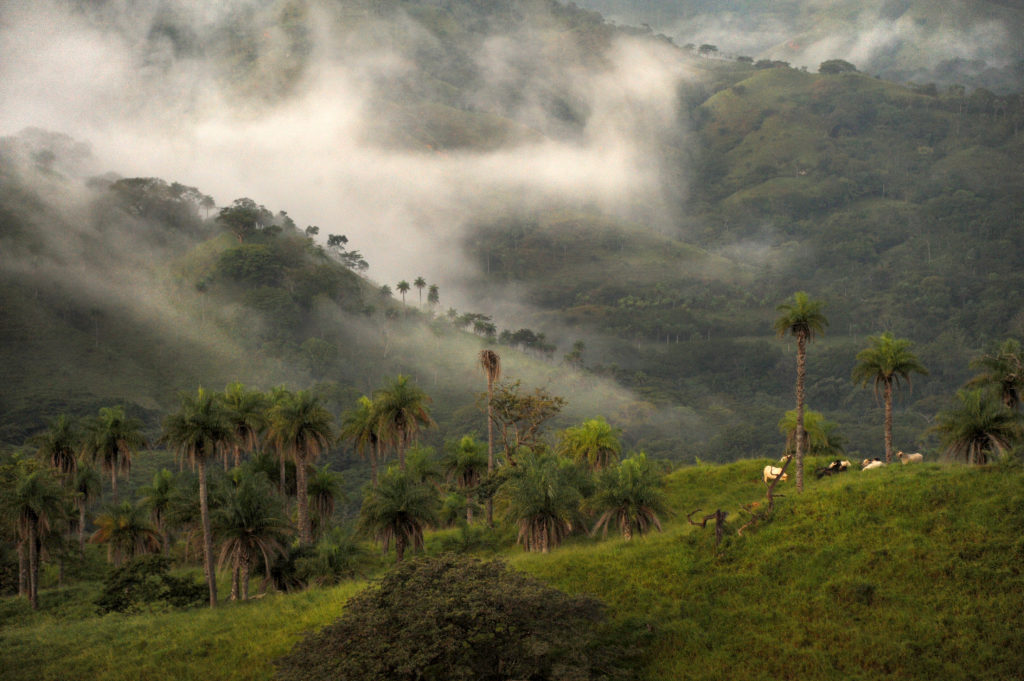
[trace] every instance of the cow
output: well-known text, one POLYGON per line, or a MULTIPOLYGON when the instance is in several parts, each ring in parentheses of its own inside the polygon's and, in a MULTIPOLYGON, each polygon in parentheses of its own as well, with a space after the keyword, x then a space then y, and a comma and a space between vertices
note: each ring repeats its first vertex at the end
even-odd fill
POLYGON ((896 455, 896 456, 903 464, 923 462, 923 454, 917 453, 907 454, 899 450, 896 455))
POLYGON ((778 479, 780 482, 788 480, 788 474, 784 473, 782 468, 769 465, 766 465, 763 471, 763 480, 766 485, 772 481, 778 479))
POLYGON ((867 470, 874 469, 882 467, 886 465, 884 461, 880 459, 876 458, 874 459, 864 459, 862 463, 861 469, 862 471, 867 470))
POLYGON ((845 460, 833 460, 828 466, 821 468, 816 471, 816 475, 818 479, 847 471, 850 465, 850 462, 845 460))

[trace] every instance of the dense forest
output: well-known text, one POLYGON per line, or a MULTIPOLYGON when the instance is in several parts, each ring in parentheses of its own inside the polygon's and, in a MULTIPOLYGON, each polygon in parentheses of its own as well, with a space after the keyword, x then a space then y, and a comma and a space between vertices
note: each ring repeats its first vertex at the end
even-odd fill
MULTIPOLYGON (((343 601, 394 563, 414 563, 355 597, 317 643, 294 644, 297 629, 272 643, 279 679, 336 664, 316 652, 369 631, 434 588, 457 579, 481 588, 466 598, 480 613, 536 611, 536 602, 560 599, 578 637, 551 639, 550 621, 486 624, 498 629, 530 626, 535 647, 547 651, 517 673, 531 678, 679 678, 673 641, 727 642, 694 679, 731 669, 719 657, 742 645, 711 624, 722 584, 710 581, 672 606, 676 595, 646 586, 610 587, 602 570, 632 550, 657 582, 658 559, 649 551, 669 545, 689 576, 743 579, 730 564, 763 580, 790 569, 778 555, 761 572, 748 547, 782 553, 786 523, 841 533, 837 551, 899 556, 894 572, 960 550, 934 539, 936 527, 964 538, 976 529, 1005 551, 962 549, 961 558, 1001 580, 1020 580, 1005 560, 1021 548, 982 519, 992 509, 954 487, 981 489, 988 474, 1000 492, 987 502, 1019 524, 1024 99, 1014 68, 948 67, 943 78, 889 53, 889 62, 856 63, 835 52, 809 67, 767 46, 747 57, 713 45, 711 35, 686 45, 665 26, 708 13, 701 3, 641 28, 605 19, 612 4, 517 1, 261 2, 207 13, 164 2, 133 9, 72 1, 19 10, 10 26, 64 18, 83 44, 133 75, 129 86, 66 93, 112 121, 92 128, 40 114, 38 122, 0 133, 0 485, 2 622, 88 621, 97 611, 159 616, 268 594, 343 601), (596 568, 583 579, 570 559, 511 558, 548 585, 498 570, 513 587, 481 578, 478 563, 451 555, 561 554, 596 568), (895 532, 882 550, 858 529, 860 519, 895 532), (868 509, 824 519, 854 497, 868 509), (893 543, 930 537, 916 555, 893 543), (903 452, 923 454, 924 466, 900 466, 903 452), (954 522, 943 510, 961 505, 971 520, 954 522), (887 484, 909 495, 902 506, 886 496, 887 484), (636 587, 655 610, 628 604, 636 587), (849 471, 878 458, 886 471, 849 471), (891 513, 915 515, 894 530, 891 513)), ((823 558, 811 571, 827 588, 800 618, 863 616, 900 598, 882 578, 830 574, 823 558)), ((513 678, 481 672, 524 657, 521 640, 480 659, 453 655, 436 678, 513 678)), ((423 641, 415 635, 386 642, 401 654, 366 678, 399 678, 400 659, 492 630, 423 641)), ((1 73, 36 94, 33 57, 11 51, 1 73)), ((950 566, 933 616, 973 577, 950 566)), ((838 19, 798 4, 801 36, 838 19)), ((905 669, 898 650, 863 678, 905 669)), ((822 652, 792 645, 812 678, 822 652)), ((1009 7, 987 8, 986 21, 1021 22, 1009 7)), ((931 657, 920 670, 947 671, 954 657, 931 657)), ((916 3, 903 3, 906 18, 931 19, 916 3)), ((346 662, 365 672, 384 654, 346 662)), ((892 612, 924 607, 921 593, 892 612)))

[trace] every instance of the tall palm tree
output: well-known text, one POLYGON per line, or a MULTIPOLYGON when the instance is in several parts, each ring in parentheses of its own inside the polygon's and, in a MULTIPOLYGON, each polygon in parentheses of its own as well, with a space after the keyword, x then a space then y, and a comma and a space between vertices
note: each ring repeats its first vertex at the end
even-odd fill
MULTIPOLYGON (((287 508, 288 485, 287 484, 287 467, 288 453, 276 442, 270 436, 269 431, 266 438, 273 444, 276 451, 279 468, 278 475, 278 483, 279 493, 287 508)), ((277 386, 271 390, 269 397, 269 405, 267 415, 268 420, 267 424, 268 430, 270 426, 270 412, 278 405, 292 399, 293 393, 283 386, 277 386)))
POLYGON ((149 509, 150 519, 161 538, 162 552, 166 556, 169 552, 170 538, 168 528, 168 518, 169 512, 175 501, 176 492, 173 475, 166 467, 155 474, 152 484, 139 490, 142 505, 149 509))
POLYGON ((946 457, 962 460, 967 463, 984 464, 997 453, 1002 454, 1021 442, 1024 435, 1020 419, 995 396, 980 389, 957 391, 958 404, 955 408, 938 413, 937 424, 932 428, 940 434, 946 457))
POLYGON ((392 541, 395 546, 397 562, 402 562, 407 547, 417 551, 423 548, 423 532, 427 526, 436 522, 437 492, 432 486, 415 481, 409 472, 390 466, 381 477, 377 486, 367 488, 361 508, 359 524, 361 530, 383 543, 384 552, 389 551, 392 541))
POLYGON ((405 304, 405 297, 406 293, 410 290, 410 286, 408 282, 403 280, 396 285, 396 289, 401 293, 403 305, 405 304))
POLYGON ((439 304, 439 288, 437 284, 431 284, 428 288, 428 296, 427 301, 431 308, 436 308, 439 304))
MULTIPOLYGON (((249 390, 241 382, 234 382, 227 386, 221 398, 236 435, 236 441, 233 447, 234 465, 240 466, 242 452, 250 454, 259 446, 261 435, 267 427, 267 411, 270 403, 267 395, 257 390, 249 390)), ((228 462, 225 458, 225 469, 228 462)))
POLYGON ((471 524, 473 520, 473 496, 475 489, 487 467, 488 461, 484 453, 482 443, 478 443, 472 435, 466 435, 457 441, 449 442, 442 463, 449 479, 453 480, 466 497, 466 524, 471 524))
MULTIPOLYGON (((494 451, 494 428, 493 397, 494 383, 501 378, 501 367, 500 356, 492 350, 484 349, 479 352, 479 363, 485 375, 487 384, 487 421, 488 443, 488 475, 493 474, 495 466, 494 451)), ((487 522, 489 526, 493 526, 493 500, 488 497, 487 506, 487 522)))
POLYGON ((510 470, 514 471, 502 488, 502 496, 507 500, 507 518, 519 527, 517 542, 522 544, 525 550, 547 553, 559 544, 572 531, 579 506, 581 495, 572 474, 567 469, 568 463, 562 464, 556 456, 550 453, 527 450, 519 465, 510 470))
POLYGON ((225 501, 215 512, 214 523, 220 548, 218 564, 222 566, 226 563, 232 564, 231 600, 248 600, 250 567, 255 560, 261 559, 268 583, 270 579, 270 567, 276 557, 283 552, 292 529, 284 516, 281 498, 272 493, 272 485, 263 474, 243 468, 238 475, 237 482, 225 501))
POLYGON ((381 432, 384 439, 393 445, 397 454, 400 468, 405 468, 405 450, 414 440, 421 427, 428 428, 435 425, 429 411, 430 397, 405 375, 398 375, 396 379, 391 380, 385 388, 379 391, 375 398, 382 428, 381 432))
POLYGON ((876 400, 881 386, 883 394, 885 411, 884 432, 885 455, 887 464, 892 461, 893 451, 893 389, 904 382, 910 385, 912 372, 927 375, 928 372, 911 351, 911 342, 905 339, 897 339, 887 332, 877 336, 868 337, 869 346, 858 353, 856 357, 858 364, 853 368, 852 378, 855 383, 863 387, 872 383, 876 400))
POLYGON ((297 509, 300 544, 311 544, 312 540, 308 509, 307 478, 307 465, 328 450, 332 437, 332 415, 322 404, 319 397, 309 391, 302 390, 275 404, 270 411, 270 424, 267 437, 296 464, 296 485, 297 509))
POLYGON ((126 500, 99 514, 95 519, 97 529, 90 538, 90 543, 107 544, 108 554, 108 561, 112 561, 115 566, 120 566, 124 560, 130 559, 139 554, 160 552, 162 545, 162 539, 159 532, 148 522, 144 515, 144 509, 141 504, 137 506, 126 500))
POLYGON ((64 514, 64 495, 58 483, 49 470, 35 469, 26 463, 20 463, 15 467, 13 485, 0 502, 5 507, 6 515, 14 520, 20 547, 26 547, 28 556, 27 594, 32 609, 38 609, 38 591, 40 556, 40 547, 51 526, 60 521, 64 514))
POLYGON ((65 414, 61 414, 51 422, 46 430, 30 438, 29 443, 36 448, 36 453, 39 458, 44 461, 59 474, 62 480, 67 481, 72 479, 77 467, 77 453, 81 445, 81 439, 71 420, 65 414))
POLYGON ((1007 339, 992 352, 973 359, 970 364, 971 368, 981 369, 982 373, 969 380, 967 387, 991 387, 997 390, 1003 403, 1012 410, 1017 410, 1021 402, 1021 394, 1024 389, 1024 352, 1019 341, 1012 339, 1007 339))
POLYGON ((419 297, 419 304, 422 308, 422 298, 423 290, 427 285, 425 279, 421 276, 417 276, 412 285, 418 289, 419 297))
POLYGON ((99 462, 103 470, 111 475, 113 504, 118 502, 118 478, 121 473, 129 474, 132 456, 145 446, 145 440, 141 432, 142 424, 138 419, 128 417, 121 406, 100 408, 97 418, 87 424, 86 433, 83 443, 83 454, 92 462, 99 462))
POLYGON ((87 506, 101 497, 102 490, 101 479, 95 468, 87 465, 78 465, 71 487, 74 498, 74 503, 78 511, 78 540, 80 553, 84 554, 86 515, 87 506))
POLYGON ((196 395, 182 394, 179 410, 165 417, 163 425, 163 438, 175 451, 178 456, 191 462, 197 467, 198 473, 200 511, 203 539, 204 567, 209 587, 210 607, 216 607, 217 601, 216 579, 213 552, 206 464, 235 443, 236 433, 220 401, 214 393, 209 393, 200 387, 196 395))
POLYGON ((377 468, 381 453, 381 427, 378 409, 373 400, 366 396, 361 396, 358 400, 356 408, 344 415, 338 439, 349 441, 353 446, 357 454, 370 463, 371 469, 371 482, 375 487, 377 483, 377 468))
POLYGON ((311 516, 315 521, 316 533, 317 537, 323 534, 330 524, 331 519, 334 514, 337 501, 343 497, 342 486, 342 476, 329 470, 327 464, 314 469, 313 473, 308 482, 307 492, 310 504, 311 516))
POLYGON ((624 539, 629 541, 634 533, 643 534, 653 527, 661 531, 660 515, 664 515, 666 511, 664 496, 660 490, 661 480, 649 464, 644 453, 638 453, 601 472, 597 481, 597 490, 593 498, 588 502, 588 506, 600 514, 592 530, 592 536, 601 530, 606 537, 609 526, 617 526, 624 539))
POLYGON ((808 343, 813 341, 817 333, 823 334, 828 322, 822 311, 823 302, 810 299, 807 292, 795 292, 792 302, 781 303, 776 310, 782 314, 773 322, 773 327, 779 337, 790 335, 795 337, 797 344, 796 408, 797 416, 796 445, 795 459, 796 469, 796 490, 803 491, 803 468, 804 416, 806 365, 806 348, 808 343))
POLYGON ((586 421, 579 426, 571 427, 562 432, 557 449, 559 453, 577 462, 583 462, 593 470, 599 470, 611 466, 620 456, 622 447, 618 437, 621 431, 608 424, 602 416, 586 421))

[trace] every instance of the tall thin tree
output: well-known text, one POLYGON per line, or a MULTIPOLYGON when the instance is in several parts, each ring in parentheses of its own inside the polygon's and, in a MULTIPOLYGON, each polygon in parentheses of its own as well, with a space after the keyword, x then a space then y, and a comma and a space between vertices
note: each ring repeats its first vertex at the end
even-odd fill
MULTIPOLYGON (((491 349, 484 349, 479 352, 479 363, 485 375, 487 384, 487 422, 488 444, 488 475, 493 474, 495 466, 494 449, 494 425, 493 398, 494 384, 501 378, 501 367, 500 356, 491 349)), ((487 522, 489 526, 493 526, 493 499, 487 498, 487 522)))
POLYGON ((83 443, 83 454, 93 462, 99 462, 103 470, 109 473, 111 477, 113 503, 118 503, 118 479, 121 473, 129 474, 132 456, 145 446, 145 439, 142 434, 142 423, 137 419, 128 417, 121 406, 101 408, 97 417, 87 424, 86 433, 83 443))
POLYGON ((413 443, 417 434, 421 428, 428 428, 435 425, 429 410, 430 397, 411 381, 409 377, 401 374, 387 383, 386 387, 378 392, 374 400, 378 410, 383 433, 387 439, 395 448, 400 468, 405 469, 405 451, 409 445, 413 443))
POLYGON ((773 327, 779 338, 789 335, 795 336, 797 344, 797 359, 796 402, 797 420, 795 457, 796 473, 796 490, 803 491, 804 424, 803 422, 805 397, 806 361, 806 348, 808 343, 812 342, 817 334, 823 334, 828 322, 822 311, 824 304, 820 301, 810 299, 807 292, 795 292, 792 302, 781 303, 776 310, 782 314, 774 321, 773 327))

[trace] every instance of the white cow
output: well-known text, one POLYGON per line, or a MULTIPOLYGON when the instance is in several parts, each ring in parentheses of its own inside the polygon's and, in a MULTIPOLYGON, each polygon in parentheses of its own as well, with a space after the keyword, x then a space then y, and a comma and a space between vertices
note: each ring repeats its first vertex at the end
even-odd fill
POLYGON ((861 470, 867 470, 879 468, 885 466, 885 462, 880 459, 863 459, 861 470))
POLYGON ((780 482, 788 480, 788 474, 783 472, 782 468, 769 465, 764 467, 763 478, 766 485, 772 481, 778 479, 780 482))
POLYGON ((923 455, 919 453, 906 454, 900 450, 896 455, 897 458, 900 459, 903 464, 923 462, 923 455))

